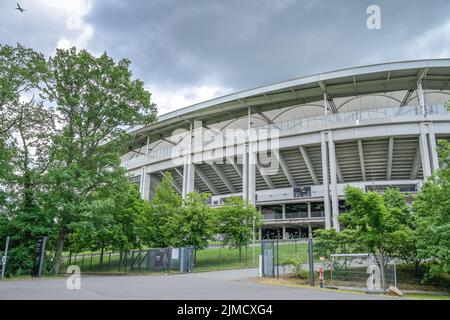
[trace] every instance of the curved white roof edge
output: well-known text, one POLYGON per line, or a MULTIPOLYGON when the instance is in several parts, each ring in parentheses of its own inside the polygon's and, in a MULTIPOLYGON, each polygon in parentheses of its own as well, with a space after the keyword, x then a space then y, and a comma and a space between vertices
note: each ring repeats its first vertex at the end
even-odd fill
POLYGON ((294 86, 328 80, 347 76, 351 76, 371 73, 405 69, 436 67, 450 67, 450 58, 445 59, 430 59, 406 61, 385 63, 354 67, 336 70, 298 78, 257 87, 249 90, 245 90, 209 100, 178 109, 174 111, 161 115, 157 121, 163 121, 173 117, 180 116, 187 113, 222 103, 245 98, 265 92, 273 91, 294 86))
MULTIPOLYGON (((162 115, 158 117, 158 120, 154 124, 166 121, 174 118, 183 116, 200 110, 224 103, 246 98, 260 94, 266 93, 291 87, 313 83, 350 76, 354 76, 367 74, 371 74, 379 72, 387 72, 396 70, 417 69, 421 69, 433 67, 450 67, 450 58, 441 58, 437 59, 426 59, 405 61, 381 63, 347 68, 301 77, 289 80, 261 86, 251 89, 238 92, 215 98, 178 109, 162 115)), ((142 125, 131 127, 126 131, 130 133, 153 125, 151 124, 146 126, 142 125)))

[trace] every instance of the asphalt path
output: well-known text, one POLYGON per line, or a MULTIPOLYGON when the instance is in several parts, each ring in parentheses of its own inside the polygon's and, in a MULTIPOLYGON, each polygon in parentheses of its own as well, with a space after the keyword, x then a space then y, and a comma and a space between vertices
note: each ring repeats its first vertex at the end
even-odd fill
POLYGON ((256 283, 251 279, 257 276, 257 269, 232 270, 172 275, 95 276, 81 276, 81 289, 75 289, 69 290, 66 285, 67 277, 18 280, 12 280, 0 281, 0 300, 32 299, 45 300, 49 299, 64 300, 91 299, 99 300, 112 299, 138 299, 163 300, 167 299, 182 300, 188 299, 197 300, 248 300, 252 299, 261 300, 345 300, 392 299, 391 297, 354 293, 343 292, 305 287, 300 288, 256 283))

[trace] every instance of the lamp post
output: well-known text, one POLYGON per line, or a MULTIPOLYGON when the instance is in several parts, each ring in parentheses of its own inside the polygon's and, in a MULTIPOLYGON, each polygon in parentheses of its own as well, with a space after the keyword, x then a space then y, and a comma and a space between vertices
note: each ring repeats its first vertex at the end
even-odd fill
POLYGON ((253 236, 252 243, 253 241, 252 252, 252 265, 254 268, 255 264, 255 238, 256 240, 255 233, 255 221, 256 217, 254 215, 253 217, 253 236))

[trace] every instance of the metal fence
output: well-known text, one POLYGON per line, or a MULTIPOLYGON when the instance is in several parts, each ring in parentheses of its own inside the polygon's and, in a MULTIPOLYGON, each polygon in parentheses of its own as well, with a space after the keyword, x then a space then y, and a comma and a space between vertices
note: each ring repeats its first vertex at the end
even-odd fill
POLYGON ((309 252, 308 240, 265 240, 261 241, 261 249, 260 272, 263 277, 279 277, 280 275, 285 276, 295 274, 298 276, 312 277, 309 273, 311 268, 314 269, 314 266, 310 264, 313 258, 312 251, 309 252))
POLYGON ((80 268, 81 272, 93 273, 110 272, 108 273, 121 272, 135 272, 139 273, 144 272, 192 272, 194 268, 194 247, 184 247, 180 248, 165 248, 141 250, 135 250, 127 252, 117 253, 111 252, 103 253, 73 254, 63 257, 61 269, 63 273, 69 265, 76 265, 80 268))
POLYGON ((329 286, 334 287, 344 287, 359 288, 368 291, 383 291, 390 286, 397 286, 396 260, 388 257, 384 258, 383 269, 381 262, 381 257, 370 254, 335 254, 331 256, 331 261, 328 263, 326 275, 329 279, 329 286), (384 278, 385 284, 383 289, 383 276, 382 271, 384 268, 384 278))

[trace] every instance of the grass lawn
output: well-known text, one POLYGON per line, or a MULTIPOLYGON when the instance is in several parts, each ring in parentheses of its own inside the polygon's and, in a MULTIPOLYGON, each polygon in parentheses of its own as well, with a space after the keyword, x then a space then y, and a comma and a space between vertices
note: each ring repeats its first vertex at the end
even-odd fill
MULTIPOLYGON (((259 257, 261 253, 261 246, 257 245, 254 249, 255 253, 255 263, 253 266, 253 247, 241 247, 241 256, 238 248, 211 247, 203 250, 197 250, 194 272, 243 268, 258 267, 259 257)), ((70 264, 75 264, 80 267, 82 272, 92 273, 99 272, 108 272, 112 273, 123 272, 129 272, 131 255, 129 253, 126 266, 122 265, 121 271, 119 268, 120 256, 117 252, 112 254, 105 252, 103 258, 103 263, 100 265, 100 255, 97 253, 94 254, 88 253, 72 255, 70 264)), ((306 262, 308 261, 307 244, 302 243, 279 244, 279 262, 282 263, 285 259, 295 257, 306 262)), ((70 262, 67 255, 64 258, 61 270, 65 271, 70 262)), ((145 269, 145 260, 142 264, 142 269, 145 269)))

